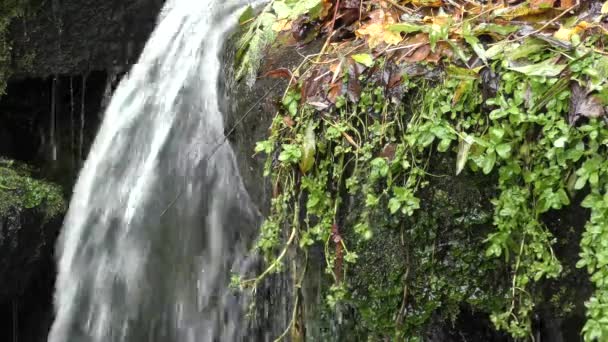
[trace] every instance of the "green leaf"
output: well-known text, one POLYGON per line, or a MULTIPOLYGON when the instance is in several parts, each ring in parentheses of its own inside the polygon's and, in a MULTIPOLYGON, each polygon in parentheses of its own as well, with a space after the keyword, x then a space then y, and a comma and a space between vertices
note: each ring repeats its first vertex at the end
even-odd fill
POLYGON ((302 156, 302 152, 299 146, 298 145, 290 144, 285 144, 282 146, 283 150, 278 157, 279 161, 287 163, 296 164, 300 161, 300 159, 302 156))
POLYGON ((511 63, 509 63, 508 69, 522 73, 528 76, 533 76, 554 77, 558 75, 566 68, 566 64, 557 64, 555 59, 547 59, 539 63, 520 66, 516 66, 511 63))
POLYGON ((239 80, 245 77, 249 86, 252 86, 256 79, 257 73, 263 59, 263 55, 267 47, 271 45, 275 40, 277 36, 272 27, 277 19, 272 13, 262 12, 256 18, 253 22, 249 23, 249 29, 241 37, 236 44, 237 48, 236 59, 236 71, 235 78, 239 80))
POLYGON ((239 24, 242 25, 247 22, 253 19, 255 15, 253 8, 250 5, 246 7, 246 8, 240 16, 239 19, 239 24))
POLYGON ((459 143, 457 156, 456 167, 456 175, 460 174, 464 168, 468 159, 469 152, 473 142, 468 136, 464 138, 466 139, 461 139, 459 143))
POLYGON ((489 152, 484 158, 482 166, 482 170, 484 174, 489 174, 492 170, 493 169, 496 162, 496 153, 492 152, 489 152))
POLYGON ((357 254, 353 252, 349 252, 344 256, 344 260, 349 263, 355 263, 358 257, 358 255, 357 254))
POLYGON ((466 42, 472 47, 474 51, 481 60, 485 63, 487 62, 486 52, 479 40, 471 31, 471 27, 469 22, 465 22, 463 25, 463 36, 466 42))
POLYGON ((574 187, 577 190, 584 188, 588 179, 588 175, 582 175, 584 176, 579 176, 576 181, 574 187))
POLYGON ((391 198, 389 201, 389 209, 391 214, 395 214, 401 207, 401 202, 396 198, 391 198))
POLYGON ((505 57, 511 61, 515 61, 521 58, 528 57, 546 48, 547 46, 546 42, 539 39, 533 38, 526 39, 520 46, 510 45, 509 47, 505 47, 505 57))
POLYGON ((445 152, 449 149, 451 142, 451 140, 449 139, 442 139, 439 144, 438 143, 437 150, 440 152, 445 152))
POLYGON ((432 24, 430 28, 429 35, 429 40, 432 52, 436 50, 435 49, 437 42, 442 40, 446 40, 448 39, 449 29, 449 25, 444 26, 436 24, 432 24))
POLYGON ((269 154, 271 153, 273 149, 273 145, 272 141, 268 140, 264 140, 266 141, 261 141, 256 143, 255 152, 255 153, 259 153, 264 152, 264 153, 269 154))
POLYGON ((502 138, 504 137, 505 131, 504 129, 496 127, 492 127, 491 129, 490 127, 490 140, 495 143, 497 143, 501 142, 502 138))
POLYGON ((511 153, 511 146, 508 144, 507 143, 503 143, 496 146, 496 152, 501 158, 506 159, 510 157, 511 153))
POLYGON ((553 145, 558 148, 564 148, 567 141, 568 141, 568 137, 561 137, 557 139, 553 142, 553 145))
POLYGON ((362 54, 356 54, 351 56, 356 62, 361 64, 367 67, 369 67, 373 66, 374 62, 374 61, 373 57, 369 54, 364 53, 362 54))
POLYGON ((308 126, 304 137, 304 141, 302 147, 302 157, 299 166, 302 173, 306 174, 313 166, 315 161, 316 145, 316 139, 314 131, 314 124, 311 122, 308 126))
POLYGON ((596 172, 592 172, 589 177, 589 181, 590 185, 595 186, 598 184, 599 180, 599 175, 597 171, 596 172))
POLYGON ((322 4, 322 0, 278 0, 274 2, 274 3, 272 8, 277 15, 278 19, 296 19, 300 16, 312 12, 313 16, 315 11, 311 11, 322 4))

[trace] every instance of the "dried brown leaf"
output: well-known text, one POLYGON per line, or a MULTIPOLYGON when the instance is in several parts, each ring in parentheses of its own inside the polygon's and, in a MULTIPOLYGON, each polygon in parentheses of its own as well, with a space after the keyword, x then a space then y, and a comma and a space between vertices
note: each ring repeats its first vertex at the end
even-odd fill
POLYGON ((348 78, 347 91, 347 95, 350 101, 355 103, 359 101, 361 92, 361 85, 359 79, 359 73, 358 69, 357 64, 354 60, 350 59, 348 61, 348 78))
POLYGON ((283 119, 283 123, 288 127, 294 127, 295 125, 295 121, 289 116, 284 116, 283 119))
POLYGON ((284 78, 290 80, 293 76, 290 70, 286 68, 280 68, 272 70, 271 70, 265 73, 262 77, 275 78, 284 78))
POLYGON ((585 88, 581 87, 578 83, 573 83, 571 91, 569 117, 569 121, 571 125, 575 125, 582 117, 593 118, 598 118, 606 115, 605 110, 599 98, 593 95, 588 94, 585 88))
POLYGON ((530 0, 530 7, 535 9, 542 8, 554 7, 555 1, 556 0, 530 0))
POLYGON ((332 84, 329 89, 327 97, 330 102, 334 104, 336 103, 337 99, 337 97, 343 94, 343 85, 342 80, 339 80, 338 83, 332 84))

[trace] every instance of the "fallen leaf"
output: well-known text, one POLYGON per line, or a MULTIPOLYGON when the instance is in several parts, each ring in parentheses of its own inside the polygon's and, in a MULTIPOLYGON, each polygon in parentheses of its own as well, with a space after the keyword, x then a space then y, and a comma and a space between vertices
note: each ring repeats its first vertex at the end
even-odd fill
POLYGON ((571 89, 569 116, 569 123, 574 126, 581 117, 594 118, 598 118, 604 116, 606 113, 600 99, 593 95, 588 95, 587 90, 576 83, 574 83, 571 89))
POLYGON ((576 5, 578 0, 561 0, 560 8, 561 8, 565 9, 570 8, 576 5))
POLYGON ((337 99, 338 96, 342 95, 343 89, 343 85, 341 79, 338 83, 334 84, 333 83, 329 89, 327 97, 330 102, 334 104, 336 103, 337 99))
POLYGON ((468 93, 472 88, 473 84, 473 80, 465 79, 460 81, 454 93, 452 100, 452 106, 453 106, 459 103, 464 94, 468 93))
POLYGON ((608 12, 608 1, 606 1, 603 5, 601 9, 601 14, 607 14, 608 12))
POLYGON ((374 61, 373 57, 369 54, 363 53, 365 54, 356 54, 351 56, 356 62, 366 66, 366 67, 370 67, 373 66, 374 62, 374 61))
POLYGON ((276 32, 287 31, 292 30, 292 21, 287 19, 280 19, 282 20, 277 20, 274 24, 273 22, 272 30, 276 32))
POLYGON ((393 160, 394 160, 396 151, 397 145, 392 143, 388 143, 390 144, 385 145, 379 156, 380 157, 386 158, 389 162, 393 160))
POLYGON ((537 9, 540 8, 550 8, 554 6, 555 0, 530 0, 530 7, 533 8, 537 9))
POLYGON ((546 48, 547 44, 542 40, 534 38, 529 38, 519 45, 509 45, 504 48, 504 53, 506 58, 511 61, 515 61, 521 58, 527 57, 546 48))
POLYGON ((295 121, 289 116, 284 116, 283 119, 283 123, 288 127, 294 127, 295 125, 295 121))
POLYGON ((374 48, 383 43, 390 45, 395 45, 402 41, 400 33, 389 30, 390 26, 395 23, 395 19, 389 14, 389 15, 382 9, 371 11, 368 15, 369 20, 364 23, 356 32, 357 35, 366 37, 369 48, 374 48))
POLYGON ((421 7, 441 7, 442 5, 442 0, 412 0, 411 3, 416 6, 421 7))
POLYGON ((568 28, 560 25, 560 29, 553 34, 553 37, 557 39, 565 41, 570 42, 573 35, 579 35, 585 31, 588 27, 589 26, 587 22, 584 21, 580 23, 573 27, 568 28))
POLYGON ((540 14, 544 13, 548 9, 544 8, 531 8, 528 3, 522 3, 522 4, 514 6, 498 9, 494 11, 494 16, 501 17, 507 20, 512 20, 519 17, 540 14))
POLYGON ((342 65, 344 61, 341 57, 340 62, 332 64, 330 67, 330 71, 332 72, 333 76, 331 82, 331 84, 334 84, 338 78, 339 77, 341 76, 342 66, 342 65))
POLYGON ((316 109, 320 111, 327 109, 330 106, 326 103, 321 101, 316 101, 312 100, 314 101, 308 101, 307 103, 312 106, 316 109))
POLYGON ((281 78, 292 79, 292 74, 290 70, 286 68, 279 68, 267 72, 261 77, 277 78, 281 78))
POLYGON ((426 44, 416 48, 413 48, 413 53, 407 54, 400 58, 399 61, 403 61, 409 63, 414 63, 419 62, 424 60, 428 57, 431 52, 431 50, 430 45, 426 44))
POLYGON ((487 34, 493 36, 493 38, 498 39, 502 37, 500 36, 505 36, 515 32, 519 30, 519 26, 502 24, 503 25, 488 23, 481 23, 475 27, 472 31, 473 34, 477 36, 484 34, 487 34))
POLYGON ((356 64, 358 64, 352 60, 349 60, 348 64, 348 76, 347 91, 347 95, 350 101, 355 103, 359 101, 361 92, 361 85, 358 78, 359 74, 356 64))
POLYGON ((359 35, 363 36, 367 36, 367 40, 369 47, 373 49, 382 43, 385 43, 389 45, 394 45, 399 43, 402 39, 401 34, 388 30, 384 24, 375 23, 364 26, 356 31, 359 35))
POLYGON ((554 77, 558 75, 566 68, 566 64, 556 64, 556 59, 548 59, 544 61, 539 63, 520 66, 516 66, 509 63, 508 69, 519 72, 525 74, 529 76, 535 76, 554 77))

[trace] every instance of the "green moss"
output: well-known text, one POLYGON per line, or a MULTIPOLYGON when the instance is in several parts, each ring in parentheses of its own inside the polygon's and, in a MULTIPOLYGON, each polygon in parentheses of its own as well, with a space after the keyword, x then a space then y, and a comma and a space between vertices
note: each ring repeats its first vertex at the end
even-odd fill
MULTIPOLYGON (((500 269, 498 263, 488 263, 479 251, 483 249, 483 237, 491 230, 491 209, 487 204, 495 189, 483 178, 478 183, 475 177, 448 177, 434 179, 420 194, 422 206, 411 219, 396 225, 374 217, 374 239, 359 239, 353 250, 360 256, 349 274, 350 294, 349 303, 360 316, 357 320, 360 324, 356 327, 358 336, 366 336, 375 340, 394 335, 402 338, 423 336, 434 316, 449 321, 454 320, 465 302, 476 309, 489 313, 501 299, 501 291, 496 290, 505 284, 491 283, 500 269)), ((438 155, 433 158, 434 172, 447 172, 445 166, 454 165, 454 160, 438 155)), ((350 234, 345 237, 348 241, 358 240, 356 234, 350 234)))
POLYGON ((43 214, 45 219, 51 219, 56 217, 66 211, 66 204, 62 195, 61 188, 57 185, 45 181, 32 178, 31 174, 31 170, 27 167, 8 160, 0 159, 0 216, 6 215, 11 210, 34 209, 43 214))

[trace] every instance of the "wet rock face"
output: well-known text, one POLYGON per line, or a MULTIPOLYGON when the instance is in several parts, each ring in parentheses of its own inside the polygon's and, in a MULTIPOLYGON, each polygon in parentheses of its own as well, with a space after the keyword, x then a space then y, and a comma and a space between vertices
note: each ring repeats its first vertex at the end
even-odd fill
POLYGON ((61 218, 57 217, 47 221, 37 209, 12 208, 0 218, 0 277, 2 284, 0 291, 0 302, 17 296, 21 296, 31 284, 32 280, 41 272, 46 260, 52 257, 54 246, 54 242, 61 226, 61 218))
POLYGON ((90 70, 99 70, 124 69, 135 61, 153 29, 155 25, 157 16, 165 0, 54 0, 48 1, 34 0, 27 10, 27 16, 14 22, 11 27, 11 37, 15 63, 17 67, 16 74, 20 76, 28 76, 43 77, 55 74, 83 74, 90 70))

